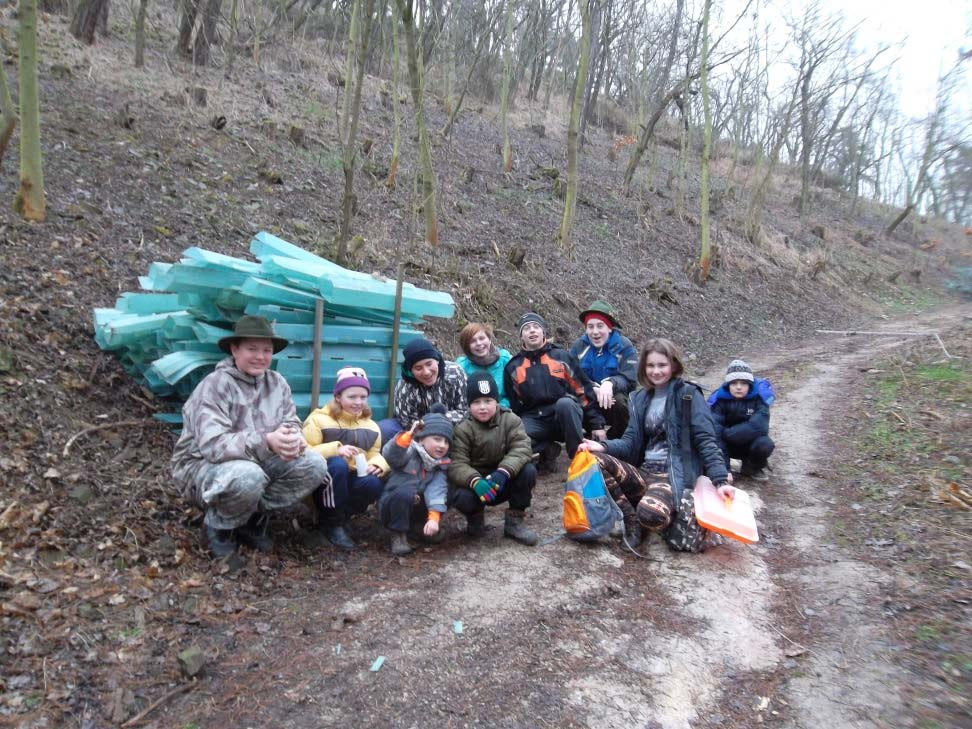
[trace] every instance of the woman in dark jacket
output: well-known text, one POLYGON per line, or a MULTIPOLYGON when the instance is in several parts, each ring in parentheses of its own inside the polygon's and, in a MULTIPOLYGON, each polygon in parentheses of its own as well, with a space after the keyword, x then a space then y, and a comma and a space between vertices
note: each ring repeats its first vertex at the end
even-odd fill
POLYGON ((642 387, 631 396, 628 426, 622 437, 602 442, 585 440, 580 447, 594 453, 600 463, 607 487, 624 515, 626 542, 633 547, 640 543, 645 531, 660 531, 671 548, 681 551, 699 552, 709 546, 708 532, 695 520, 693 490, 697 479, 704 474, 714 483, 723 498, 732 498, 734 491, 714 430, 709 408, 698 386, 681 378, 684 368, 678 348, 668 339, 652 339, 645 344, 638 361, 638 381, 642 387))

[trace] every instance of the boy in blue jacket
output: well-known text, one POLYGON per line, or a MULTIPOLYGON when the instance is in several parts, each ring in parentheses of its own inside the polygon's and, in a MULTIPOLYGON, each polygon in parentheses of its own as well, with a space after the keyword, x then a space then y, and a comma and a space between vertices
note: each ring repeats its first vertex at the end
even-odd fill
POLYGON ((770 413, 769 408, 773 398, 771 385, 765 380, 757 381, 750 366, 744 360, 732 360, 727 369, 723 384, 709 399, 716 432, 727 466, 730 458, 739 458, 742 462, 741 474, 759 482, 768 480, 765 470, 768 460, 776 445, 768 435, 770 413))

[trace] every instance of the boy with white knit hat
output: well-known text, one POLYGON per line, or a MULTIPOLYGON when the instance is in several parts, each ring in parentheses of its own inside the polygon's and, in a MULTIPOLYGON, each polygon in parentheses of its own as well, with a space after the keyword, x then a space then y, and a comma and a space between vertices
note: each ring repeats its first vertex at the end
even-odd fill
POLYGON ((739 358, 730 362, 725 375, 723 384, 709 399, 717 437, 728 467, 730 457, 742 460, 740 475, 759 481, 769 480, 765 471, 768 459, 776 446, 768 435, 769 425, 769 408, 774 398, 771 387, 767 381, 756 378, 750 365, 739 358))

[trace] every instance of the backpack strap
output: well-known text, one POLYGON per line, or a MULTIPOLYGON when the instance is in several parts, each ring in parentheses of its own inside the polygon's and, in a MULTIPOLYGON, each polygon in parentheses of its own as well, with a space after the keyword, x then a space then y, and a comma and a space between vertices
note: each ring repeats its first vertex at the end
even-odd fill
POLYGON ((682 427, 681 430, 681 453, 683 468, 686 468, 691 461, 692 446, 691 439, 691 411, 693 395, 688 386, 684 386, 681 396, 682 427))

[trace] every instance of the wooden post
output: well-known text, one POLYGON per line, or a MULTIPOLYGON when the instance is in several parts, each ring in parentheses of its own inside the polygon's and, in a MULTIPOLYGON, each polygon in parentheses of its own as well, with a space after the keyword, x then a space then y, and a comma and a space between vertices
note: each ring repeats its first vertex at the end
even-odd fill
POLYGON ((394 417, 394 394, 396 383, 398 366, 397 359, 399 343, 403 289, 403 273, 404 269, 401 257, 401 245, 396 247, 396 287, 390 364, 388 398, 386 417, 390 418, 394 417))
POLYGON ((320 374, 324 304, 323 299, 318 299, 315 304, 315 312, 313 342, 313 350, 310 406, 311 412, 319 407, 320 385, 320 374))

